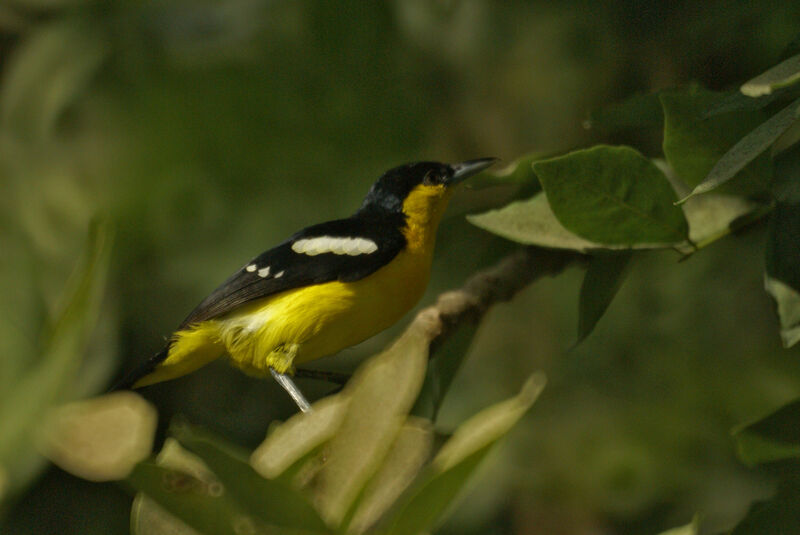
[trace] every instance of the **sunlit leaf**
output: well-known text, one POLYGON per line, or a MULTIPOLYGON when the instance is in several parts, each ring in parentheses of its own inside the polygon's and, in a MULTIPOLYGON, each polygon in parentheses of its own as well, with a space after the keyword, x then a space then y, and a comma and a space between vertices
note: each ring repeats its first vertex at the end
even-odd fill
POLYGON ((597 323, 603 315, 621 286, 627 271, 627 267, 632 255, 629 251, 620 253, 597 255, 592 258, 587 269, 580 291, 579 302, 579 316, 577 344, 583 341, 593 330, 597 323))
POLYGON ((688 199, 682 206, 689 225, 689 235, 692 242, 700 246, 713 241, 723 236, 731 233, 733 225, 746 215, 756 213, 765 207, 742 197, 710 193, 688 199))
POLYGON ((332 525, 339 525, 366 484, 376 471, 392 446, 423 384, 431 340, 438 331, 438 321, 419 314, 414 322, 392 346, 360 367, 345 388, 345 392, 350 398, 349 406, 339 430, 326 451, 326 462, 317 477, 316 502, 325 519, 332 525))
POLYGON ((696 517, 691 523, 684 526, 679 527, 671 529, 661 533, 660 535, 697 535, 699 528, 699 521, 696 517))
POLYGON ((576 151, 564 156, 535 163, 534 168, 542 184, 552 211, 565 228, 584 238, 595 242, 624 245, 645 244, 670 244, 684 241, 688 234, 688 226, 682 211, 673 204, 676 196, 665 176, 651 161, 632 148, 624 147, 596 146, 590 149, 576 151))
POLYGON ((784 347, 788 348, 796 344, 800 339, 800 292, 779 280, 765 275, 765 289, 772 297, 776 303, 780 326, 781 339, 784 347))
MULTIPOLYGON (((660 97, 665 117, 663 148, 667 161, 681 179, 693 188, 702 182, 724 154, 745 136, 768 119, 759 111, 743 111, 733 114, 723 114, 712 117, 704 117, 705 111, 726 98, 721 94, 696 88, 691 90, 662 93, 660 97)), ((771 178, 771 166, 767 155, 762 155, 752 161, 737 173, 735 177, 720 189, 720 193, 748 195, 764 191, 771 178)))
POLYGON ((740 91, 744 94, 750 97, 757 97, 771 93, 776 89, 794 84, 800 81, 800 53, 787 59, 758 76, 750 80, 741 86, 740 91))
POLYGON ((319 532, 327 531, 326 525, 306 499, 291 487, 280 482, 263 478, 247 462, 248 455, 238 448, 207 432, 184 424, 174 424, 172 428, 173 435, 185 447, 202 459, 237 503, 252 516, 267 524, 319 532))
POLYGON ((592 242, 574 234, 566 229, 558 220, 553 213, 544 193, 540 193, 527 200, 513 202, 502 208, 466 217, 471 223, 483 229, 513 241, 529 245, 535 245, 544 247, 575 250, 584 252, 593 249, 606 248, 625 248, 625 246, 605 245, 592 242))
POLYGON ((348 533, 363 533, 379 519, 393 504, 414 479, 423 465, 428 461, 433 444, 433 428, 427 420, 411 418, 401 429, 395 442, 380 469, 372 479, 366 488, 348 528, 348 533))
POLYGON ((481 411, 459 427, 435 457, 428 472, 418 484, 414 485, 400 505, 385 522, 386 533, 394 535, 424 533, 434 528, 442 515, 463 488, 465 483, 494 444, 509 432, 535 401, 544 386, 544 377, 536 374, 527 381, 517 396, 481 411))
POLYGON ((741 460, 749 465, 771 462, 791 458, 800 458, 800 400, 795 400, 763 418, 735 430, 734 435, 737 445, 737 451, 741 460))
POLYGON ((330 438, 335 434, 341 424, 349 403, 349 397, 343 394, 338 394, 321 399, 313 404, 311 412, 299 412, 283 423, 272 429, 262 444, 254 450, 250 458, 250 463, 256 471, 264 477, 274 479, 330 438))
POLYGON ((784 347, 790 347, 800 341, 800 204, 791 204, 778 203, 772 214, 767 242, 765 266, 765 286, 776 302, 781 326, 781 335, 784 347))
POLYGON ((83 478, 94 481, 105 481, 123 479, 130 473, 135 464, 148 457, 151 451, 157 420, 156 409, 139 395, 129 391, 122 391, 91 399, 74 402, 58 407, 50 412, 45 423, 40 450, 54 463, 66 471, 83 478))
POLYGON ((797 119, 800 108, 800 100, 797 100, 760 125, 745 136, 720 158, 703 181, 692 190, 689 197, 711 191, 732 178, 749 163, 761 154, 781 136, 797 119))

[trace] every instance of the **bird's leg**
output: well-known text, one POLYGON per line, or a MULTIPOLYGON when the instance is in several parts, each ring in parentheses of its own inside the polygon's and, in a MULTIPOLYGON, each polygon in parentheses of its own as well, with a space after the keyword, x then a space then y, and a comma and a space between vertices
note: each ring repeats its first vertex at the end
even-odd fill
POLYGON ((341 386, 347 383, 351 376, 350 374, 332 371, 304 369, 297 369, 295 372, 295 376, 305 378, 315 379, 330 382, 341 386))
POLYGON ((271 374, 280 386, 283 387, 302 412, 307 413, 312 411, 311 406, 302 393, 292 380, 289 375, 281 373, 270 367, 271 374))

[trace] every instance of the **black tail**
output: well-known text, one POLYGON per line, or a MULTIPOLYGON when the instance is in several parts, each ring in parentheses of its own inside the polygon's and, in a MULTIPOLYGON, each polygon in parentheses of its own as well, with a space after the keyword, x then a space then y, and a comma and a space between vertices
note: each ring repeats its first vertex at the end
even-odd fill
POLYGON ((152 372, 156 367, 160 363, 166 359, 170 347, 170 343, 166 347, 129 372, 119 381, 109 389, 109 392, 130 389, 138 380, 152 372))

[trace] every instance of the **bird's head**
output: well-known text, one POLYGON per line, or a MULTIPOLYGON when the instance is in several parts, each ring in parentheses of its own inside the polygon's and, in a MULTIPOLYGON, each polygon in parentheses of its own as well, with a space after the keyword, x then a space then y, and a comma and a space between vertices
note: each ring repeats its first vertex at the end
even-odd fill
POLYGON ((456 185, 487 168, 498 160, 494 158, 483 158, 454 164, 448 164, 436 162, 414 162, 388 170, 373 184, 360 209, 360 213, 401 214, 412 220, 419 219, 427 220, 441 216, 456 185))

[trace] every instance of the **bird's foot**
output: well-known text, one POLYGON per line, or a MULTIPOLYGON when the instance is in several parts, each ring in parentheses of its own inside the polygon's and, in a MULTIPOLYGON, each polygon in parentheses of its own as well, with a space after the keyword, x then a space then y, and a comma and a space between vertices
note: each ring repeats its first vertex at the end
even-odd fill
POLYGON ((271 374, 281 387, 283 387, 302 412, 307 413, 312 411, 310 404, 288 374, 281 373, 270 367, 271 374))

